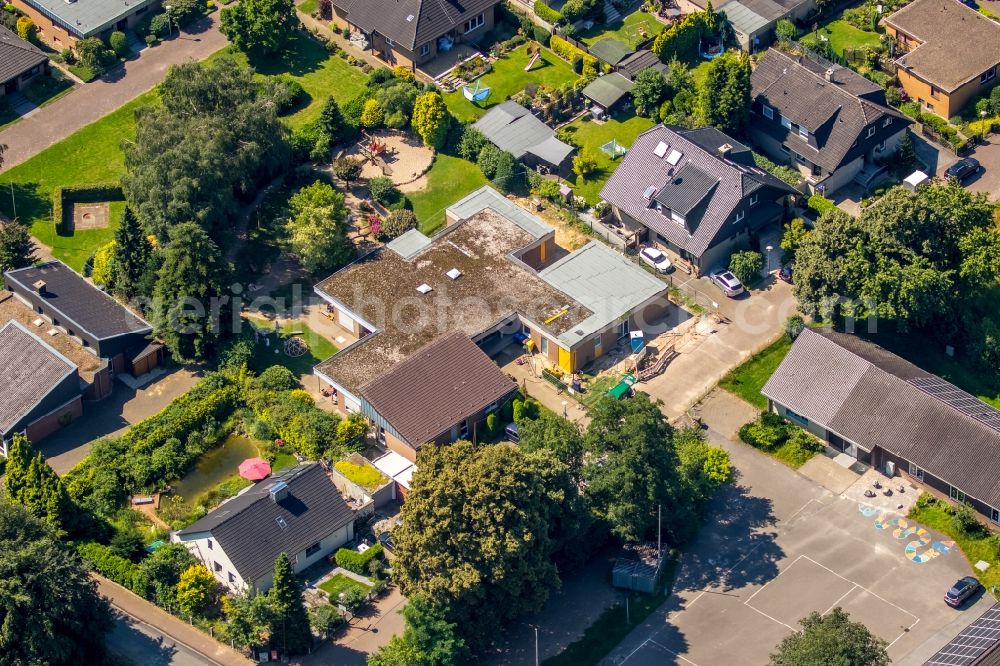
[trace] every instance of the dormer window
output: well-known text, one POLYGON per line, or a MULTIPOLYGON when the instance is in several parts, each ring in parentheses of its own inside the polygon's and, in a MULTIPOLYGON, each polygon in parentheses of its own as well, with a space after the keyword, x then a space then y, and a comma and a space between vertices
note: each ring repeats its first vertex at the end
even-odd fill
POLYGON ((883 123, 883 127, 888 127, 892 122, 892 117, 888 117, 884 119, 883 123))
POLYGON ((876 130, 874 126, 870 126, 867 131, 866 138, 870 138, 870 137, 874 136, 876 130))
POLYGON ((782 115, 781 118, 781 123, 783 127, 790 129, 792 128, 792 122, 786 117, 782 115))
POLYGON ((804 140, 808 141, 809 135, 809 130, 805 127, 800 125, 798 129, 799 136, 804 140))
POLYGON ((762 113, 765 118, 773 120, 774 116, 773 108, 765 104, 762 107, 762 113))
POLYGON ((671 217, 672 221, 683 226, 686 226, 686 219, 684 215, 672 210, 671 213, 671 217))
POLYGON ((756 192, 750 196, 749 201, 749 205, 752 206, 756 205, 758 202, 759 196, 756 192))
POLYGON ((737 223, 743 220, 745 216, 745 212, 741 210, 737 212, 733 223, 737 223))

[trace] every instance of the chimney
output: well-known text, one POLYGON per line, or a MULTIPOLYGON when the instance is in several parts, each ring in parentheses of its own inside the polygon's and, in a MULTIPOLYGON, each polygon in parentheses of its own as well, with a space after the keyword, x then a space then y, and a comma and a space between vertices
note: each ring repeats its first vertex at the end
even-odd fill
POLYGON ((826 81, 833 83, 835 82, 834 77, 835 69, 832 67, 827 69, 825 73, 825 77, 826 81))
POLYGON ((44 295, 46 292, 46 282, 42 280, 39 280, 33 283, 33 287, 39 295, 44 295))
POLYGON ((279 481, 269 487, 269 494, 272 502, 277 503, 287 498, 289 493, 287 484, 283 481, 279 481))
POLYGON ((720 158, 724 159, 728 159, 729 156, 733 149, 730 143, 726 143, 718 147, 718 153, 720 158))

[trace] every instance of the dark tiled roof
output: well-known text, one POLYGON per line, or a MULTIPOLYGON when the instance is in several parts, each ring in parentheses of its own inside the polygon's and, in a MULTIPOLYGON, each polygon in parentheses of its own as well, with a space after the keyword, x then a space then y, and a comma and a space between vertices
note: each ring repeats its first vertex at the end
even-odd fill
POLYGON ((763 188, 770 188, 776 198, 780 195, 797 193, 794 189, 765 171, 753 165, 749 149, 720 131, 710 128, 689 130, 660 125, 640 134, 602 190, 601 197, 629 216, 652 229, 673 243, 699 257, 711 246, 727 220, 731 219, 745 197, 763 188), (646 192, 651 188, 659 196, 668 197, 669 184, 674 175, 689 165, 718 182, 697 208, 697 218, 688 217, 686 227, 676 223, 650 205, 646 192), (726 143, 734 149, 727 158, 723 158, 718 151, 726 143), (675 165, 669 164, 669 157, 675 150, 682 155, 675 165), (654 154, 661 142, 667 146, 661 157, 654 154))
POLYGON ((895 61, 900 67, 910 70, 947 92, 952 92, 969 80, 979 76, 1000 62, 1000 25, 976 11, 955 0, 916 0, 883 20, 887 24, 923 43, 895 61))
POLYGON ((1000 418, 993 408, 874 344, 844 334, 806 329, 761 391, 765 396, 869 450, 876 446, 913 463, 935 476, 994 507, 1000 507, 1000 428, 996 428, 918 387, 930 379, 979 406, 978 413, 988 418, 1000 418))
POLYGON ((87 332, 99 340, 126 334, 150 332, 151 326, 60 261, 53 261, 42 265, 7 272, 5 276, 9 284, 13 281, 20 291, 42 298, 49 307, 62 314, 63 319, 73 323, 78 331, 87 332), (45 295, 38 296, 33 286, 38 281, 45 282, 45 295))
POLYGON ((383 416, 412 447, 416 448, 440 435, 461 421, 480 412, 492 403, 499 401, 517 389, 516 384, 464 333, 454 332, 429 343, 409 358, 393 367, 390 371, 363 387, 361 393, 378 413, 383 416))
POLYGON ((512 153, 515 159, 521 159, 527 152, 557 166, 574 150, 573 146, 564 143, 555 138, 555 131, 518 103, 508 100, 494 107, 474 124, 499 149, 512 153))
POLYGON ((666 75, 668 71, 668 67, 652 52, 644 49, 636 52, 622 60, 618 65, 617 70, 630 79, 634 79, 637 74, 642 71, 649 68, 654 68, 666 75))
POLYGON ((698 205, 715 187, 718 183, 719 179, 709 175, 691 164, 687 164, 678 171, 654 196, 655 200, 670 209, 686 215, 698 205))
POLYGON ((230 559, 238 572, 246 581, 256 581, 270 573, 278 556, 283 552, 294 555, 335 532, 354 520, 354 513, 319 464, 312 463, 295 467, 261 481, 243 493, 229 500, 198 521, 178 532, 179 536, 190 536, 209 532, 230 559), (288 485, 288 497, 277 502, 272 501, 269 490, 279 480, 288 485))
POLYGON ((911 122, 906 116, 887 106, 883 89, 849 69, 837 66, 832 69, 833 82, 826 80, 826 67, 808 58, 795 58, 771 48, 759 61, 752 75, 752 97, 756 107, 766 104, 775 110, 773 120, 754 113, 753 129, 767 133, 781 142, 787 142, 797 152, 830 172, 891 135, 903 130, 911 122), (808 141, 781 125, 780 115, 810 131, 808 141), (890 127, 883 129, 882 124, 885 118, 892 118, 890 127), (876 133, 868 139, 867 127, 876 127, 876 133))
POLYGON ((5 27, 0 25, 0 84, 8 81, 38 65, 47 62, 47 58, 43 52, 33 45, 21 39, 14 33, 5 27))
POLYGON ((0 434, 4 434, 30 411, 68 376, 77 372, 77 367, 65 357, 17 322, 9 321, 0 330, 0 409, 0 434))
POLYGON ((464 22, 494 7, 501 0, 334 0, 334 4, 346 13, 346 18, 353 24, 368 32, 374 30, 410 50, 442 35, 454 28, 461 28, 464 22))

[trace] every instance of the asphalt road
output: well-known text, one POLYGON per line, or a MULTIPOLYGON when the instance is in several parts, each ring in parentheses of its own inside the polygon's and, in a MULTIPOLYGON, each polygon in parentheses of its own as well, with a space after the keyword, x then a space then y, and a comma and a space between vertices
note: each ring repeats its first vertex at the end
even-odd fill
POLYGON ((210 660, 168 637, 153 627, 120 612, 116 612, 116 625, 113 631, 108 637, 107 643, 109 650, 132 661, 137 666, 216 666, 216 662, 210 660))

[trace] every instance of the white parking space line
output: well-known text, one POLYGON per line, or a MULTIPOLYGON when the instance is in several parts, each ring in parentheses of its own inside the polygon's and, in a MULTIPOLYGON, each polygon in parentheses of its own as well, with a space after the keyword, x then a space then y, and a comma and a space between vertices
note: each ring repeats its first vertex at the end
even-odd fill
POLYGON ((827 609, 821 615, 825 615, 830 612, 839 605, 842 600, 859 588, 858 584, 854 584, 851 589, 839 598, 827 609))
POLYGON ((635 655, 649 645, 653 645, 664 651, 669 653, 685 663, 694 666, 698 666, 698 664, 657 642, 651 639, 646 639, 634 650, 630 653, 619 663, 624 664, 630 660, 635 655))
POLYGON ((827 567, 807 556, 803 555, 799 558, 804 558, 835 575, 845 581, 850 583, 863 590, 867 593, 902 612, 917 621, 920 619, 917 616, 894 603, 889 601, 868 589, 841 575, 827 567))

